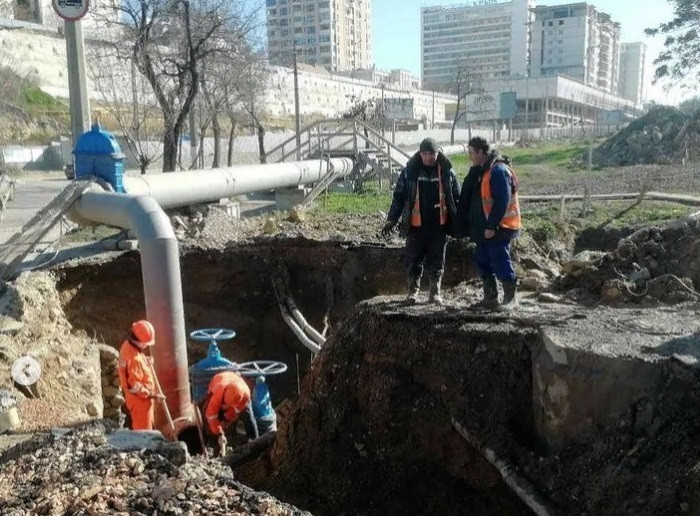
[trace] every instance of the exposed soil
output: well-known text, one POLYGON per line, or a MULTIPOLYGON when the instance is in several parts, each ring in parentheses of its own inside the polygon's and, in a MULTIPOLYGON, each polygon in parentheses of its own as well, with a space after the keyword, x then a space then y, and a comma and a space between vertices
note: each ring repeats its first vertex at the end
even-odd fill
MULTIPOLYGON (((231 247, 226 250, 191 248, 182 253, 181 266, 187 330, 216 327, 235 329, 237 336, 233 341, 223 341, 220 346, 224 356, 237 362, 265 359, 282 361, 290 365, 290 374, 270 379, 273 392, 282 397, 297 392, 296 364, 298 359, 300 377, 305 373, 311 359, 310 354, 296 339, 281 317, 271 281, 282 267, 289 273, 292 294, 307 320, 321 332, 327 317, 331 333, 359 301, 381 294, 402 292, 406 289, 402 261, 403 248, 316 241, 304 239, 262 239, 255 242, 231 247)), ((64 266, 57 271, 57 286, 66 315, 76 329, 95 332, 100 341, 119 347, 132 321, 144 316, 143 287, 138 253, 127 253, 109 262, 64 266)), ((449 247, 444 284, 451 286, 473 276, 470 248, 455 241, 449 247)), ((190 365, 203 358, 209 344, 190 341, 188 351, 190 365)))
POLYGON ((454 418, 497 456, 511 464, 513 473, 529 480, 552 514, 660 514, 697 513, 700 447, 695 438, 700 427, 700 392, 698 371, 672 360, 663 365, 662 379, 652 397, 639 399, 622 414, 600 422, 579 442, 566 446, 554 456, 541 448, 533 437, 533 358, 543 350, 538 329, 552 323, 552 314, 543 310, 539 318, 527 317, 469 316, 462 309, 405 308, 398 301, 377 299, 359 306, 323 349, 304 382, 300 398, 281 426, 272 454, 238 471, 245 481, 319 514, 517 514, 530 512, 504 484, 496 469, 456 433, 450 422, 454 418))
POLYGON ((620 304, 627 303, 652 305, 656 303, 676 304, 700 300, 697 290, 700 286, 700 220, 696 217, 690 217, 659 227, 645 227, 619 241, 614 250, 588 263, 575 264, 571 267, 564 267, 566 274, 556 280, 555 287, 580 302, 589 303, 603 302, 609 304, 620 304))
POLYGON ((47 272, 23 273, 13 284, 4 283, 0 303, 0 389, 8 389, 19 397, 18 409, 21 421, 20 430, 31 431, 83 421, 101 416, 102 410, 99 354, 95 341, 85 332, 75 331, 67 320, 58 298, 53 275, 47 272), (11 367, 15 360, 26 354, 36 359, 42 368, 39 381, 30 388, 22 387, 12 381, 11 367))
POLYGON ((687 115, 674 108, 665 106, 656 106, 643 116, 635 120, 595 149, 594 161, 601 166, 619 166, 656 163, 660 164, 681 163, 700 158, 700 111, 694 115, 687 115))

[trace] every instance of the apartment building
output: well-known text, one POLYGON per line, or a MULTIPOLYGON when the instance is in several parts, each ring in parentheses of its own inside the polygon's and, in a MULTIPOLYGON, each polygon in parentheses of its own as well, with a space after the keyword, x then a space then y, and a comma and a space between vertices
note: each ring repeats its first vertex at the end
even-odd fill
POLYGON ((620 49, 619 95, 624 98, 632 101, 641 106, 646 100, 646 85, 648 70, 646 62, 647 57, 645 44, 641 42, 621 44, 620 49))
POLYGON ((297 61, 316 66, 321 66, 331 71, 370 68, 372 59, 371 22, 371 11, 370 0, 266 0, 268 51, 270 64, 288 66, 292 65, 294 48, 297 48, 297 61))
POLYGON ((422 7, 421 12, 421 71, 423 87, 448 90, 459 68, 467 66, 470 72, 484 78, 500 78, 510 76, 525 76, 528 70, 529 56, 529 42, 533 0, 476 0, 464 5, 422 7))
POLYGON ((537 6, 532 30, 531 77, 548 77, 563 75, 611 93, 617 93, 618 85, 620 54, 620 24, 612 21, 609 15, 586 3, 574 3, 554 6, 537 6))

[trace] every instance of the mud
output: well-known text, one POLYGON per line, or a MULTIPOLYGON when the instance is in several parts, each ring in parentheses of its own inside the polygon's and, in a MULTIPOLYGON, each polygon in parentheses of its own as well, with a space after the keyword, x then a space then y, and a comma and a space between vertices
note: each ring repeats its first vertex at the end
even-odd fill
POLYGON ((653 312, 604 310, 586 311, 561 306, 547 309, 528 303, 519 316, 467 315, 462 304, 443 309, 407 308, 394 299, 380 298, 360 305, 321 352, 304 382, 300 398, 279 431, 276 444, 268 457, 237 472, 249 483, 318 514, 516 514, 529 512, 481 453, 460 438, 450 422, 455 419, 518 475, 528 479, 553 514, 673 514, 699 511, 697 489, 700 446, 694 436, 699 429, 700 401, 696 352, 689 351, 698 341, 694 312, 669 313, 653 323, 653 312), (620 334, 618 320, 622 318, 656 324, 656 332, 632 327, 627 335, 620 334), (545 424, 554 418, 571 432, 554 447, 546 442, 558 428, 545 424), (585 414, 587 390, 594 399, 610 398, 585 414), (578 411, 577 421, 567 421, 568 413, 578 411), (558 340, 572 340, 570 348, 558 340), (254 475, 264 470, 268 477, 254 475))

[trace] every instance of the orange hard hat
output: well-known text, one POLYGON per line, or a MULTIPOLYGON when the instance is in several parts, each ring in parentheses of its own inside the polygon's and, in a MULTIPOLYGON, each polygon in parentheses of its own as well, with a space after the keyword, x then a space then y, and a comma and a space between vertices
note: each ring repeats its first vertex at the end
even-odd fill
POLYGON ((155 342, 155 331, 153 325, 149 322, 145 320, 140 320, 132 324, 130 340, 141 347, 153 346, 155 342))
POLYGON ((250 400, 250 391, 243 382, 239 383, 231 383, 225 387, 223 395, 223 404, 228 408, 234 408, 238 411, 241 411, 250 400))

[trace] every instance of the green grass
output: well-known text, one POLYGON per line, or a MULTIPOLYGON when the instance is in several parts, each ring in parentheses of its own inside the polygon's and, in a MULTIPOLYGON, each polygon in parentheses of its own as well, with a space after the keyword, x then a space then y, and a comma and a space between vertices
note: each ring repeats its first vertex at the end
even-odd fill
MULTIPOLYGON (((521 175, 526 175, 533 165, 541 166, 545 165, 549 167, 571 171, 579 171, 584 169, 586 153, 589 143, 582 141, 567 142, 547 142, 540 144, 535 144, 531 147, 508 147, 500 149, 501 153, 510 157, 514 168, 521 175)), ((457 173, 461 178, 465 176, 470 164, 468 156, 462 154, 449 157, 457 173)))
POLYGON ((325 201, 323 193, 317 200, 315 211, 326 213, 359 214, 375 214, 381 211, 386 214, 391 203, 391 195, 386 192, 370 192, 358 194, 348 193, 329 193, 325 201))
POLYGON ((57 107, 65 108, 64 104, 50 95, 42 91, 39 87, 32 85, 28 85, 24 90, 24 99, 27 105, 33 107, 42 107, 44 108, 57 107))

